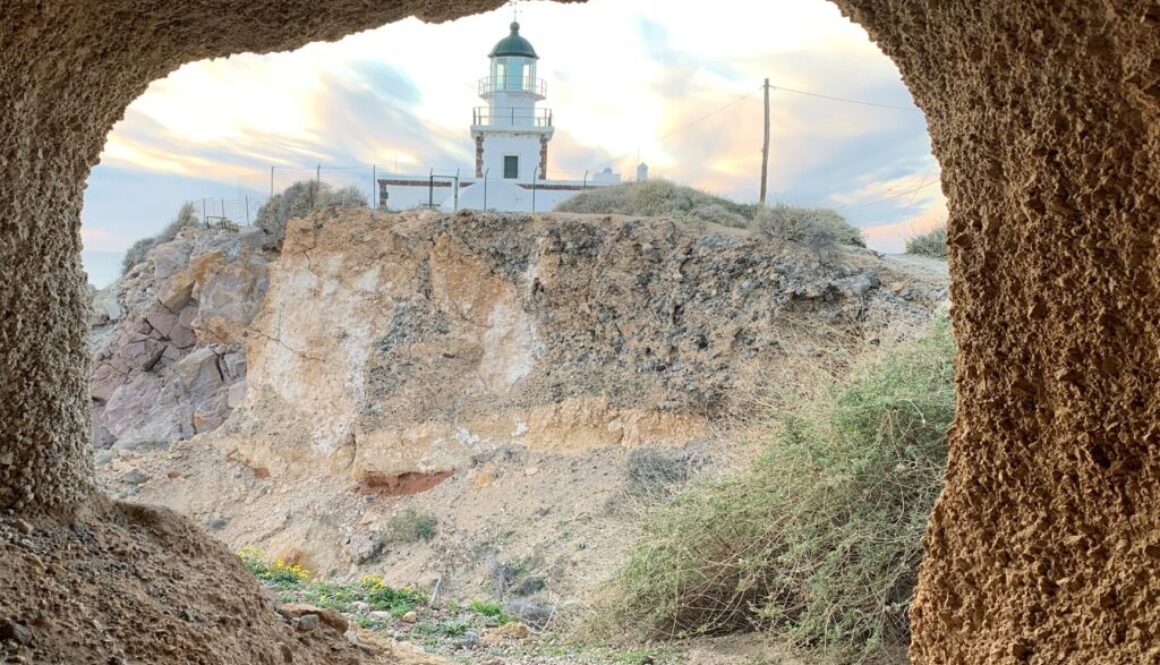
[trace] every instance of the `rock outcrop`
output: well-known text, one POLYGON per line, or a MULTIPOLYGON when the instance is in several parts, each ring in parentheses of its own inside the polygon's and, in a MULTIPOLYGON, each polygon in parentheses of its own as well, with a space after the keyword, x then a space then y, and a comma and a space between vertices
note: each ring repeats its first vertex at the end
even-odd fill
POLYGON ((252 467, 281 477, 308 472, 348 473, 366 492, 409 492, 469 464, 476 455, 515 443, 533 450, 574 451, 606 446, 680 443, 705 434, 714 419, 746 409, 746 391, 786 358, 819 350, 799 347, 792 335, 805 327, 818 330, 811 343, 842 345, 841 336, 877 335, 895 317, 923 320, 943 294, 936 290, 908 300, 879 285, 890 269, 867 251, 831 250, 823 254, 734 231, 701 232, 673 222, 552 215, 534 218, 485 215, 384 214, 343 210, 292 223, 278 264, 270 268, 270 289, 248 332, 246 403, 214 437, 252 467))
POLYGON ((262 233, 254 228, 245 232, 186 229, 176 240, 151 249, 144 261, 94 300, 90 339, 96 364, 90 386, 94 443, 97 448, 137 449, 162 446, 217 428, 241 401, 244 391, 246 330, 261 305, 268 283, 267 266, 272 257, 262 250, 262 233))

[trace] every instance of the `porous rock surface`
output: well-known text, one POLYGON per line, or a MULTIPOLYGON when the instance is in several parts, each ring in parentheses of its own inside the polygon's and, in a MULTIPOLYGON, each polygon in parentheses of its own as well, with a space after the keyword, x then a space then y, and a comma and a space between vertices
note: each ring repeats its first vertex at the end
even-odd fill
POLYGON ((1160 663, 1160 440, 1160 302, 1160 6, 1153 0, 1016 3, 989 1, 852 0, 842 3, 898 64, 918 103, 926 113, 948 200, 953 319, 958 347, 958 418, 951 441, 947 486, 933 513, 913 612, 911 659, 917 663, 1160 663))
MULTIPOLYGON (((934 513, 913 618, 913 658, 918 663, 1154 662, 1160 609, 1153 567, 1160 529, 1156 432, 1160 334, 1156 327, 1160 161, 1159 12, 1153 0, 1012 3, 995 0, 836 0, 894 58, 928 118, 948 197, 956 331, 959 341, 960 416, 952 441, 947 488, 934 513)), ((249 0, 245 3, 19 0, 6 4, 0 27, 0 174, 0 262, 6 273, 0 292, 0 505, 31 513, 72 514, 91 497, 85 337, 87 305, 79 263, 79 213, 83 183, 111 125, 146 84, 188 60, 249 50, 267 51, 338 36, 412 14, 445 19, 498 5, 492 0, 367 2, 363 1, 249 0)), ((188 560, 173 569, 207 564, 188 560)))
POLYGON ((165 509, 95 499, 76 513, 71 525, 43 516, 26 519, 0 515, 0 634, 0 657, 7 663, 67 663, 71 665, 107 665, 111 663, 235 663, 239 665, 314 665, 318 663, 438 665, 443 662, 377 641, 364 643, 344 625, 321 622, 310 631, 298 626, 296 618, 267 598, 236 556, 192 526, 188 520, 165 509))

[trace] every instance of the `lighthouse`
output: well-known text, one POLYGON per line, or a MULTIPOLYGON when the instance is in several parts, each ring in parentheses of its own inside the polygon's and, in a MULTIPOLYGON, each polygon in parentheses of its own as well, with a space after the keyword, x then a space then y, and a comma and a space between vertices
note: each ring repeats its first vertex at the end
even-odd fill
POLYGON ((537 105, 546 99, 546 83, 537 76, 538 56, 532 44, 520 34, 520 23, 512 22, 509 34, 495 44, 488 56, 490 61, 488 75, 478 80, 478 95, 487 104, 473 108, 470 134, 474 143, 474 174, 470 167, 447 169, 424 168, 419 174, 391 173, 376 179, 379 188, 378 209, 403 210, 421 207, 454 211, 462 209, 509 212, 538 212, 551 210, 563 200, 580 192, 619 184, 620 176, 607 164, 575 172, 570 179, 548 179, 548 148, 554 132, 552 111, 537 105))
POLYGON ((554 132, 551 109, 537 107, 537 103, 546 99, 546 83, 537 76, 538 55, 530 42, 520 34, 520 24, 512 21, 509 35, 500 40, 489 53, 490 65, 489 74, 478 81, 478 94, 488 105, 474 108, 470 131, 475 144, 475 178, 500 178, 518 183, 547 180, 548 146, 554 132))

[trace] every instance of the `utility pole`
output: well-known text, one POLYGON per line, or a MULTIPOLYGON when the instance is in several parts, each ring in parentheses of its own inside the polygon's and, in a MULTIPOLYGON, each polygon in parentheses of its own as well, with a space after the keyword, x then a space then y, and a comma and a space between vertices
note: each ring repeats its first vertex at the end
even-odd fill
POLYGON ((763 85, 764 91, 764 138, 763 142, 761 176, 759 202, 759 206, 763 207, 766 205, 767 191, 768 165, 770 141, 770 92, 771 86, 768 78, 766 78, 763 85))

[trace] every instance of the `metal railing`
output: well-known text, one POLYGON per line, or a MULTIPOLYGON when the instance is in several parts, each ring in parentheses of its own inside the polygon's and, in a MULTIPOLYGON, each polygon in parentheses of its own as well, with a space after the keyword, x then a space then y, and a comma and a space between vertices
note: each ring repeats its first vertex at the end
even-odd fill
POLYGON ((473 126, 504 127, 524 127, 551 128, 553 120, 551 109, 521 109, 512 107, 493 109, 486 107, 475 107, 473 111, 473 126))
POLYGON ((528 77, 484 77, 478 81, 478 89, 480 95, 495 93, 530 93, 542 97, 546 97, 546 83, 543 79, 528 77))

